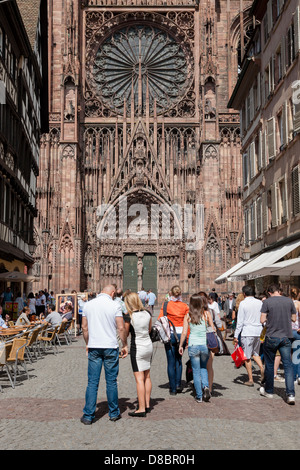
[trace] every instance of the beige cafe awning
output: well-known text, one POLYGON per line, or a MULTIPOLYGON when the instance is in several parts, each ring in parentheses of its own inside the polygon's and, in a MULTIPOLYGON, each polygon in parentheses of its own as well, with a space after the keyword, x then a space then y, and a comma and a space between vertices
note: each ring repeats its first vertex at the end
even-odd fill
POLYGON ((220 284, 227 281, 230 276, 231 275, 240 268, 248 262, 246 261, 241 261, 232 267, 224 273, 217 278, 216 278, 214 282, 218 284, 220 284))
POLYGON ((264 270, 265 274, 263 275, 284 276, 300 276, 300 258, 293 258, 295 259, 290 259, 276 263, 271 266, 266 267, 264 270))
POLYGON ((261 254, 250 260, 246 264, 236 271, 231 275, 229 280, 242 280, 253 279, 264 276, 269 275, 281 275, 279 274, 270 274, 270 266, 274 267, 274 264, 279 260, 300 246, 300 240, 296 240, 298 241, 292 242, 261 254))

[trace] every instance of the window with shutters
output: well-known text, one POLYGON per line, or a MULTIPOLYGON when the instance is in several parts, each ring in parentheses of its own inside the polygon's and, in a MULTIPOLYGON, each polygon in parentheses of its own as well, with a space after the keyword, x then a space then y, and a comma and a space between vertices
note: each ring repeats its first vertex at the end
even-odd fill
POLYGON ((261 167, 261 162, 260 164, 261 159, 260 150, 260 138, 259 133, 255 136, 254 143, 254 161, 255 176, 261 167))
POLYGON ((287 190, 286 177, 283 177, 278 183, 278 194, 277 192, 278 200, 278 222, 282 224, 282 223, 286 222, 288 217, 287 216, 288 213, 287 208, 287 190))
POLYGON ((254 178, 254 177, 256 174, 256 158, 255 145, 255 141, 251 142, 249 149, 249 154, 250 172, 250 179, 254 178))
POLYGON ((293 138, 294 125, 293 124, 293 102, 291 97, 288 101, 287 106, 287 124, 288 138, 288 142, 290 142, 293 138))
POLYGON ((300 194, 299 173, 299 164, 292 169, 291 183, 292 193, 292 210, 293 216, 295 216, 300 213, 300 194))
POLYGON ((287 38, 287 65, 290 66, 294 60, 295 58, 295 52, 294 33, 294 27, 293 22, 288 29, 287 38))
POLYGON ((256 91, 256 110, 259 110, 261 106, 261 75, 259 72, 257 76, 255 89, 256 91))
POLYGON ((275 84, 275 55, 272 55, 271 60, 270 58, 269 69, 270 73, 269 74, 269 93, 273 93, 275 84))
POLYGON ((248 166, 248 151, 243 154, 243 182, 245 187, 248 183, 248 175, 249 171, 248 166))
POLYGON ((283 70, 282 63, 282 57, 281 48, 281 44, 280 44, 276 51, 275 70, 275 82, 276 84, 279 83, 282 77, 282 68, 283 70))
POLYGON ((261 152, 261 158, 262 168, 265 168, 267 165, 267 133, 265 128, 262 132, 261 152))
POLYGON ((278 129, 279 133, 278 131, 279 143, 278 141, 280 152, 284 147, 283 128, 283 120, 282 113, 279 113, 277 116, 278 129))
POLYGON ((269 230, 270 210, 269 206, 271 197, 270 196, 270 191, 267 191, 262 194, 262 228, 263 232, 267 232, 269 230))
POLYGON ((292 105, 293 123, 293 134, 294 136, 300 132, 300 80, 296 80, 292 85, 293 92, 292 96, 292 100, 293 106, 292 105))
POLYGON ((270 71, 269 64, 265 70, 264 77, 264 93, 265 99, 266 101, 269 97, 270 93, 270 71))
POLYGON ((278 226, 278 194, 277 196, 278 190, 278 184, 276 181, 271 187, 271 227, 273 228, 278 226))
POLYGON ((257 162, 258 172, 263 166, 263 134, 261 129, 260 129, 258 134, 258 138, 257 155, 257 162))
POLYGON ((256 234, 258 238, 262 236, 262 199, 263 198, 259 197, 256 202, 256 228, 257 234, 256 234))
POLYGON ((300 50, 300 7, 298 6, 295 12, 293 20, 294 28, 294 52, 295 58, 297 55, 300 50))
POLYGON ((249 233, 249 210, 248 208, 244 210, 244 225, 245 239, 245 243, 246 245, 249 244, 249 238, 250 240, 249 233))
POLYGON ((250 209, 250 242, 254 242, 256 239, 256 206, 255 202, 251 204, 250 209))
POLYGON ((268 156, 269 160, 275 157, 276 153, 276 133, 275 118, 273 117, 267 121, 267 136, 268 156))
POLYGON ((254 117, 255 104, 254 101, 254 89, 252 86, 250 90, 249 97, 250 117, 250 122, 252 122, 254 117))

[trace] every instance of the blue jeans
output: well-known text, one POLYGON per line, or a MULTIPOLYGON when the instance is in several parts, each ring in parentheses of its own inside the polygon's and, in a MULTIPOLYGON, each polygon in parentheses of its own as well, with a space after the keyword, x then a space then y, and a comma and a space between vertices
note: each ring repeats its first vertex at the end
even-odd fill
POLYGON ((109 418, 117 417, 120 413, 118 402, 118 397, 117 378, 119 370, 119 349, 89 348, 88 355, 88 383, 85 398, 85 406, 83 410, 83 417, 88 420, 93 420, 95 417, 98 390, 102 366, 104 366, 106 385, 106 392, 109 410, 109 418))
MULTIPOLYGON (((182 357, 179 353, 179 344, 177 345, 175 337, 173 333, 171 333, 171 345, 165 345, 165 349, 167 358, 167 371, 169 380, 170 392, 176 392, 177 388, 181 387, 182 367, 182 357)), ((179 342, 180 340, 181 334, 177 334, 179 342)))
POLYGON ((286 337, 282 338, 272 337, 266 337, 264 344, 265 375, 265 391, 270 394, 273 394, 274 386, 274 363, 276 351, 279 350, 284 369, 285 374, 286 394, 295 396, 293 373, 293 365, 291 355, 291 350, 292 348, 290 339, 286 337))
POLYGON ((210 353, 206 345, 194 345, 188 347, 188 353, 191 361, 191 365, 193 370, 193 380, 197 398, 202 398, 202 388, 209 387, 208 375, 207 368, 207 363, 210 356, 210 353))
POLYGON ((292 351, 293 349, 292 358, 294 374, 294 380, 296 381, 297 378, 300 378, 300 334, 296 332, 298 331, 297 330, 293 330, 293 334, 292 351))

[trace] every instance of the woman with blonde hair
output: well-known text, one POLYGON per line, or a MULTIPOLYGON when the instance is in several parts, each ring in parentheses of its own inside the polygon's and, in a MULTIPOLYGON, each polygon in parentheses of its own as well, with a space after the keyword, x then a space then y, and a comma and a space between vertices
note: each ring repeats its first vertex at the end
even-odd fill
POLYGON ((162 307, 158 319, 164 315, 164 305, 167 316, 174 326, 175 330, 171 334, 171 345, 165 345, 165 349, 167 358, 167 370, 169 381, 169 392, 171 396, 182 391, 181 383, 182 371, 182 358, 178 351, 180 338, 183 328, 184 319, 189 310, 188 305, 182 301, 180 286, 176 285, 171 288, 169 295, 169 299, 162 307))
POLYGON ((136 417, 146 417, 146 413, 150 413, 150 399, 152 387, 150 376, 150 371, 153 349, 153 345, 149 334, 152 327, 152 321, 150 313, 144 309, 143 305, 137 293, 132 292, 127 294, 124 301, 127 311, 130 316, 130 323, 125 323, 125 328, 127 332, 127 336, 131 333, 131 340, 130 353, 132 368, 135 377, 137 390, 138 402, 138 406, 137 410, 133 412, 129 412, 129 416, 136 417))
POLYGON ((189 312, 184 319, 183 331, 180 339, 179 352, 182 356, 184 350, 183 347, 184 342, 187 336, 188 328, 190 328, 190 333, 188 341, 188 353, 190 358, 193 371, 193 377, 195 390, 196 394, 195 398, 198 403, 202 403, 202 397, 205 401, 209 401, 210 397, 209 384, 207 366, 208 361, 210 357, 210 353, 207 346, 207 340, 206 335, 208 326, 214 329, 213 321, 210 313, 206 308, 205 297, 199 294, 195 294, 191 296, 189 304, 189 312))

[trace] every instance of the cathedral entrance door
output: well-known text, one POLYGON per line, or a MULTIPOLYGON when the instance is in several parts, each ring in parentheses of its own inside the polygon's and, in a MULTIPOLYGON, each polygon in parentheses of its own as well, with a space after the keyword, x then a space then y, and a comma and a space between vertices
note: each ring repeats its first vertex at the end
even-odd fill
POLYGON ((143 286, 146 291, 150 289, 154 292, 157 297, 157 258, 155 254, 144 254, 143 259, 143 277, 142 275, 143 282, 143 286))
POLYGON ((138 259, 137 255, 133 254, 124 254, 123 261, 123 289, 124 291, 128 289, 129 289, 134 292, 137 292, 138 288, 138 276, 137 265, 138 259))

